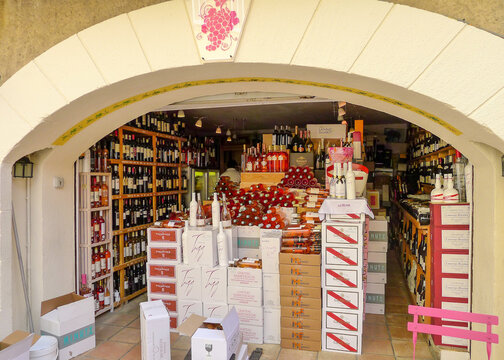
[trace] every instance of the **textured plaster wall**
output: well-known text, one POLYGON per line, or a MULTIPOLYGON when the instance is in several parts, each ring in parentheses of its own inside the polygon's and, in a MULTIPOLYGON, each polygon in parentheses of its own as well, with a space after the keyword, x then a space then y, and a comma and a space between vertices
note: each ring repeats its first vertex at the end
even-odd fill
MULTIPOLYGON (((72 35, 97 23, 121 14, 150 5, 163 2, 163 0, 68 0, 0 0, 0 85, 28 62, 53 46, 72 35)), ((462 20, 476 27, 504 36, 504 3, 500 0, 396 0, 392 3, 403 4, 441 14, 458 20, 462 20)))

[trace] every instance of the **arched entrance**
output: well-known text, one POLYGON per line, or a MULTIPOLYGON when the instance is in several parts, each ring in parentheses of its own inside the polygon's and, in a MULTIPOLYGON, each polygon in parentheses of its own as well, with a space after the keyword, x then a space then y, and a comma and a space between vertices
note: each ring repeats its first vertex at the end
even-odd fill
MULTIPOLYGON (((32 262, 32 301, 37 305, 41 300, 74 290, 73 253, 73 215, 72 163, 80 153, 107 133, 139 115, 165 105, 195 97, 240 91, 261 91, 306 94, 351 102, 395 115, 435 133, 462 151, 475 166, 475 207, 473 263, 473 311, 499 315, 504 313, 498 300, 504 293, 497 277, 504 267, 501 257, 504 251, 497 237, 504 227, 499 218, 504 211, 504 182, 500 174, 500 159, 504 146, 502 127, 494 120, 501 111, 503 75, 490 61, 502 56, 503 40, 437 15, 376 1, 368 2, 376 11, 364 11, 351 2, 340 3, 336 9, 327 1, 298 2, 284 9, 284 15, 298 21, 283 20, 282 43, 267 40, 271 30, 263 22, 271 20, 271 26, 277 26, 276 20, 265 17, 266 5, 264 1, 254 1, 234 62, 200 63, 183 1, 172 1, 120 16, 86 30, 56 46, 29 64, 0 88, 0 112, 2 116, 2 160, 0 181, 1 301, 0 319, 3 324, 12 324, 13 306, 22 298, 11 292, 13 272, 10 222, 12 181, 10 172, 13 162, 22 156, 38 151, 33 160, 37 164, 32 185, 32 262), (432 22, 438 31, 449 31, 444 39, 433 39, 431 30, 421 34, 421 40, 429 39, 438 46, 424 52, 418 63, 419 54, 409 54, 410 64, 391 73, 388 59, 375 56, 366 59, 366 50, 384 43, 381 36, 404 25, 405 18, 432 22), (330 15, 345 13, 375 26, 368 29, 365 37, 354 28, 344 28, 348 41, 360 44, 358 49, 346 50, 344 57, 353 51, 353 60, 338 64, 337 44, 324 40, 335 31, 330 15), (448 77, 441 72, 445 62, 479 46, 482 41, 487 52, 482 62, 494 70, 482 70, 476 82, 474 76, 461 70, 472 65, 461 59, 456 76, 448 77), (52 188, 53 176, 64 177, 67 185, 62 189, 52 188), (479 91, 459 92, 465 83, 471 83, 479 91), (173 36, 170 32, 173 25, 178 30, 173 36), (491 80, 486 89, 481 82, 491 80)), ((395 43, 399 53, 409 50, 406 37, 395 43)), ((484 345, 475 344, 472 355, 484 354, 484 345)), ((411 34, 409 42, 422 42, 411 34)), ((11 325, 6 325, 1 331, 9 332, 11 325)), ((33 316, 39 315, 35 304, 33 316)))

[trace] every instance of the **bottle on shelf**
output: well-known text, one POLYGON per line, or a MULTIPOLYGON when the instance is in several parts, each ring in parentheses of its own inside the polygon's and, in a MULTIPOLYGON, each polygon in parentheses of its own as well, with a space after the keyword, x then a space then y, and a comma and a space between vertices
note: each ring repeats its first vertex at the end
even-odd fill
POLYGON ((342 166, 341 167, 339 163, 336 163, 337 167, 337 178, 335 188, 335 197, 338 199, 345 199, 346 197, 346 186, 345 175, 344 177, 342 166))
POLYGON ((190 203, 190 213, 189 218, 190 226, 193 227, 197 226, 197 219, 196 214, 198 210, 198 203, 196 199, 196 194, 194 191, 192 194, 192 199, 190 203))
POLYGON ((336 185, 338 180, 337 179, 337 171, 336 169, 337 163, 334 164, 333 173, 333 177, 330 182, 330 197, 332 198, 336 198, 336 185))
POLYGON ((447 182, 447 186, 443 193, 443 202, 446 203, 458 203, 459 201, 459 194, 457 190, 453 187, 453 182, 452 175, 448 173, 447 178, 448 176, 447 182))
POLYGON ((360 131, 354 131, 352 134, 353 158, 357 160, 363 159, 362 158, 362 140, 360 131))
POLYGON ((314 150, 314 145, 312 140, 311 139, 311 135, 309 130, 307 130, 306 133, 306 140, 305 144, 306 152, 313 152, 314 150))
POLYGON ((220 219, 220 213, 221 213, 220 209, 220 205, 218 199, 218 194, 216 193, 214 193, 214 197, 211 208, 212 210, 212 225, 214 229, 218 228, 219 227, 220 219))
POLYGON ((87 284, 87 275, 85 274, 81 274, 81 283, 80 287, 79 292, 80 295, 86 297, 93 297, 92 292, 88 285, 87 284))
POLYGON ((202 205, 201 197, 201 193, 198 193, 197 196, 197 202, 196 221, 196 226, 198 227, 202 227, 206 225, 206 218, 202 205))
POLYGON ((185 264, 189 264, 189 251, 188 238, 189 222, 186 220, 184 223, 184 229, 182 235, 182 247, 183 263, 185 264))
POLYGON ((217 237, 217 238, 218 260, 221 267, 226 267, 228 264, 229 259, 228 256, 228 248, 227 237, 224 231, 222 222, 219 222, 219 231, 217 237))
POLYGON ((456 158, 454 163, 453 176, 454 188, 459 192, 460 202, 466 202, 466 196, 465 173, 465 168, 466 164, 462 157, 461 153, 458 151, 456 151, 456 158))
POLYGON ((441 174, 437 172, 436 177, 435 184, 435 188, 431 191, 430 198, 431 203, 442 203, 444 200, 444 193, 442 188, 441 187, 441 174))
POLYGON ((296 153, 299 152, 299 146, 301 142, 301 140, 298 134, 298 126, 295 126, 295 132, 293 137, 292 140, 291 148, 292 152, 296 153))
POLYGON ((346 195, 347 199, 355 199, 356 197, 355 182, 355 174, 352 167, 352 162, 348 162, 347 171, 345 176, 346 180, 346 195))
POLYGON ((107 307, 111 305, 111 296, 110 291, 108 286, 105 287, 104 300, 104 307, 107 307))

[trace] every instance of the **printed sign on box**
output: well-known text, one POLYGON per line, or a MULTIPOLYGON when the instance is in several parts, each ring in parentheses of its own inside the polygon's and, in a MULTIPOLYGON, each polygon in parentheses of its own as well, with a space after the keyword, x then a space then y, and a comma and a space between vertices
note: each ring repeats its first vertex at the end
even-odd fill
POLYGON ((190 300, 194 300, 201 301, 202 294, 201 285, 201 267, 182 264, 177 265, 177 294, 179 299, 190 300))
POLYGON ((212 267, 218 265, 216 233, 214 229, 208 227, 201 230, 196 230, 192 229, 188 230, 188 242, 189 254, 188 258, 191 265, 204 266, 208 266, 212 267))
POLYGON ((202 285, 202 298, 203 302, 216 303, 227 303, 227 268, 218 266, 216 267, 204 267, 201 269, 202 285))

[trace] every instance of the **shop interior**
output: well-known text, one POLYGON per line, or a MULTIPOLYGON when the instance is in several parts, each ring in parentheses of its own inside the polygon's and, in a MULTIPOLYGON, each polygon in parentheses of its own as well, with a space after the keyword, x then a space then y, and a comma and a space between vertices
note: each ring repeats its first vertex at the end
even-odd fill
MULTIPOLYGON (((372 246, 366 260, 367 276, 365 295, 364 332, 357 353, 366 353, 375 342, 382 339, 380 314, 385 319, 389 338, 394 341, 393 332, 401 332, 400 339, 405 340, 412 334, 404 330, 408 304, 470 311, 471 228, 472 166, 460 152, 433 134, 392 115, 350 103, 308 96, 273 93, 233 93, 193 99, 169 105, 134 119, 127 119, 125 125, 112 132, 83 153, 75 163, 76 289, 95 298, 95 316, 103 318, 141 300, 157 298, 148 292, 148 228, 162 221, 186 219, 193 193, 201 194, 202 205, 210 206, 216 191, 224 193, 232 188, 220 177, 232 167, 241 176, 241 183, 237 188, 257 190, 259 184, 295 189, 285 175, 297 169, 308 172, 311 186, 301 185, 305 191, 288 204, 298 215, 289 218, 295 225, 309 223, 319 228, 322 222, 315 217, 322 200, 310 201, 307 189, 319 187, 328 198, 331 180, 340 174, 331 166, 330 147, 348 147, 353 149, 352 165, 366 168, 360 196, 366 199, 375 220, 371 220, 368 242, 372 246), (441 237, 443 213, 432 202, 442 203, 445 190, 462 209, 454 213, 453 239, 441 237), (443 259, 434 252, 452 241, 452 247, 442 251, 452 257, 445 262, 453 266, 454 277, 440 269, 443 259), (460 280, 451 292, 465 288, 466 295, 441 296, 446 278, 460 280), (401 315, 400 321, 391 315, 401 315)), ((468 341, 435 337, 426 339, 423 358, 434 358, 436 346, 447 346, 468 352, 468 341)), ((261 220, 246 223, 240 215, 240 207, 246 205, 228 198, 233 226, 266 226, 261 220)), ((319 243, 294 242, 281 248, 287 253, 298 247, 308 254, 319 254, 324 251, 319 243)), ((311 351, 324 350, 319 340, 306 341, 300 349, 311 351)), ((283 342, 283 315, 280 341, 268 341, 289 348, 288 341, 283 342)), ((394 349, 381 355, 401 356, 394 349)), ((192 313, 204 315, 201 307, 192 313)))

